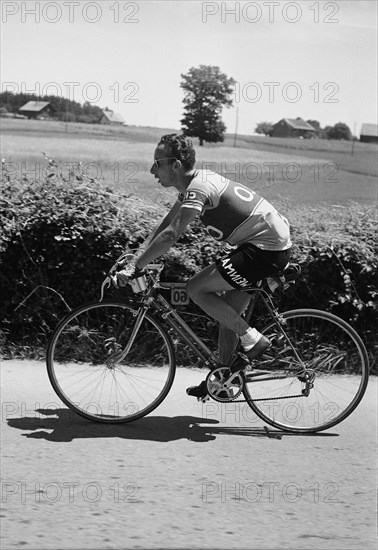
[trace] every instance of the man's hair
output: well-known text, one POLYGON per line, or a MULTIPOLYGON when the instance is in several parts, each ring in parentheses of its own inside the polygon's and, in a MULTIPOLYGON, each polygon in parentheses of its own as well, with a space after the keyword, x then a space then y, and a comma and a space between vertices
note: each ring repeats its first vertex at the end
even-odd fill
POLYGON ((184 135, 172 134, 167 134, 162 136, 158 145, 164 145, 167 156, 174 157, 182 162, 182 164, 185 170, 190 170, 194 167, 195 161, 195 152, 192 141, 191 139, 184 135))

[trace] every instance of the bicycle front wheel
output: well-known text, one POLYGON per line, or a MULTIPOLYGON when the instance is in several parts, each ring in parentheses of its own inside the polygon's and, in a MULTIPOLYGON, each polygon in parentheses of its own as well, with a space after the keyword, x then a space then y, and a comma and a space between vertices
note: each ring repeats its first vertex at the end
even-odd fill
POLYGON ((161 323, 148 313, 144 315, 138 330, 134 329, 138 315, 138 306, 111 302, 103 302, 84 305, 68 314, 56 328, 50 340, 47 351, 47 367, 49 378, 56 393, 69 408, 87 419, 108 423, 117 423, 133 421, 150 413, 161 403, 168 393, 173 383, 175 372, 175 363, 174 350, 170 339, 161 323), (122 358, 123 353, 129 344, 132 333, 134 339, 126 356, 122 358))
POLYGON ((274 427, 294 432, 316 432, 330 428, 342 421, 356 408, 363 396, 367 386, 369 373, 367 352, 361 339, 354 329, 343 320, 330 313, 316 310, 304 309, 290 311, 282 314, 283 322, 280 326, 273 322, 262 331, 272 342, 271 348, 256 361, 256 369, 245 374, 244 396, 252 409, 259 417, 274 427))

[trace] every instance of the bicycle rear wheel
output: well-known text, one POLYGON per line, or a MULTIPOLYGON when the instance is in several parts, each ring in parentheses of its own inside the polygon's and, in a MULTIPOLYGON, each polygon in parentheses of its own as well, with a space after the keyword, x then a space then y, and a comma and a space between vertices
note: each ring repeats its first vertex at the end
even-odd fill
POLYGON ((137 320, 138 306, 108 302, 87 304, 69 313, 56 328, 50 340, 47 351, 47 367, 49 378, 56 393, 69 408, 87 419, 108 423, 117 423, 133 421, 150 413, 161 403, 168 393, 173 383, 175 372, 175 358, 172 343, 163 326, 151 314, 145 314, 128 354, 124 359, 120 359, 120 352, 126 348, 137 320))
POLYGON ((361 339, 351 326, 333 314, 316 310, 305 309, 290 311, 282 314, 284 321, 281 329, 273 322, 261 331, 272 340, 272 347, 256 361, 256 369, 245 373, 244 395, 249 405, 259 417, 274 427, 293 432, 316 432, 330 428, 342 421, 355 409, 361 400, 367 387, 369 372, 367 352, 361 339))

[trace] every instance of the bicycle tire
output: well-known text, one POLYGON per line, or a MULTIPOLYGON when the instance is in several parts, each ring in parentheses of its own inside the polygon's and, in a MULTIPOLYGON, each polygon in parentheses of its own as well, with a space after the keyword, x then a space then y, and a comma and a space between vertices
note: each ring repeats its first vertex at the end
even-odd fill
POLYGON ((120 362, 116 362, 116 354, 125 348, 136 321, 136 316, 139 309, 138 305, 108 301, 85 304, 66 315, 57 326, 50 339, 47 350, 47 370, 50 381, 59 398, 73 411, 90 420, 105 423, 122 423, 136 420, 152 412, 166 397, 173 383, 176 366, 174 349, 170 338, 162 324, 153 315, 146 313, 132 346, 126 358, 120 362))
POLYGON ((310 433, 328 429, 341 422, 354 411, 360 402, 366 390, 369 374, 369 363, 366 349, 359 335, 348 323, 331 313, 310 309, 300 309, 286 312, 282 314, 284 329, 298 353, 297 358, 278 325, 273 322, 260 331, 272 340, 272 347, 255 361, 256 369, 245 373, 243 393, 248 404, 258 417, 274 427, 291 432, 310 433), (313 385, 307 397, 301 393, 306 387, 303 365, 310 376, 314 376, 313 385))

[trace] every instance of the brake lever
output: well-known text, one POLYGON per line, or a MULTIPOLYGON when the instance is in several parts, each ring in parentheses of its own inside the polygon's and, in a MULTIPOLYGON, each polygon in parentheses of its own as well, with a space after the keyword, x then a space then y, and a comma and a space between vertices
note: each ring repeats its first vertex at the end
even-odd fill
POLYGON ((105 290, 107 289, 111 286, 112 282, 114 276, 117 271, 117 267, 121 261, 122 261, 128 257, 128 256, 132 257, 133 255, 129 253, 126 252, 121 255, 113 265, 109 271, 101 286, 101 293, 100 300, 98 301, 102 302, 104 295, 105 290))
MULTIPOLYGON (((112 267, 109 271, 107 276, 102 283, 101 288, 101 294, 99 302, 100 301, 101 303, 104 297, 104 291, 109 288, 112 284, 112 281, 116 287, 117 288, 119 288, 117 284, 116 279, 117 268, 120 262, 127 255, 122 255, 112 267)), ((138 276, 142 275, 144 272, 140 271, 142 272, 138 272, 138 276)))

